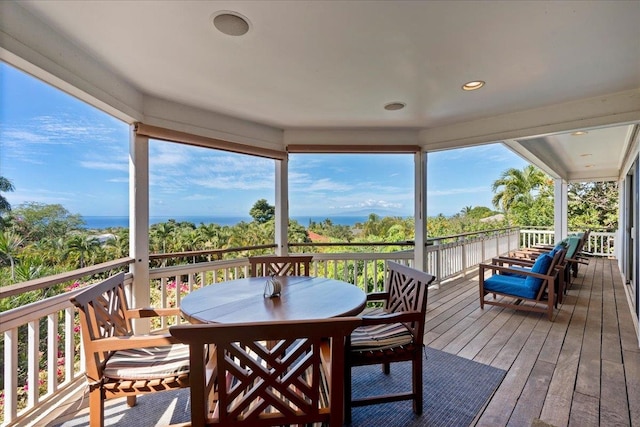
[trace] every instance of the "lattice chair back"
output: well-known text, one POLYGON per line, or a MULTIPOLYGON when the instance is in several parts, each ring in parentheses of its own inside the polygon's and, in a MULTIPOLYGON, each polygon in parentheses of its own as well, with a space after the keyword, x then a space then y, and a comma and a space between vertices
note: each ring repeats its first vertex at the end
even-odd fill
POLYGON ((313 256, 299 255, 293 255, 291 256, 263 256, 249 257, 251 273, 251 277, 284 276, 310 276, 310 264, 313 256))
POLYGON ((132 319, 139 318, 174 316, 179 315, 179 308, 130 308, 127 303, 124 281, 124 273, 119 273, 97 284, 88 287, 70 299, 78 309, 85 356, 86 372, 89 388, 90 426, 95 427, 104 425, 104 400, 126 396, 129 407, 136 405, 136 395, 176 389, 189 386, 189 349, 167 334, 133 335, 132 319))
MULTIPOLYGON (((427 288, 434 278, 433 276, 428 276, 426 280, 416 274, 416 270, 406 266, 393 262, 387 262, 387 288, 389 293, 389 297, 385 302, 385 311, 389 313, 395 313, 415 311, 417 312, 426 313, 427 303, 427 288)), ((424 328, 424 322, 412 322, 406 324, 414 336, 421 336, 424 328)))
MULTIPOLYGON (((129 309, 124 288, 124 273, 120 273, 92 286, 92 291, 78 294, 71 300, 78 308, 82 334, 86 336, 84 341, 93 342, 100 339, 114 337, 132 336, 133 332, 131 319, 126 315, 129 309)), ((90 345, 85 345, 84 349, 87 362, 87 375, 91 381, 98 381, 102 376, 102 368, 105 362, 113 352, 109 351, 94 351, 90 345)))
POLYGON ((435 280, 435 276, 388 260, 386 264, 387 278, 384 292, 370 293, 366 299, 371 302, 384 302, 383 308, 369 307, 361 314, 362 325, 354 330, 347 342, 345 378, 345 417, 348 424, 351 420, 351 407, 402 400, 412 400, 414 413, 421 414, 423 405, 422 368, 424 323, 427 305, 428 286, 435 280), (390 374, 390 363, 411 361, 412 378, 410 391, 395 390, 390 394, 353 398, 351 382, 352 367, 375 364, 381 364, 385 373, 390 374))
POLYGON ((247 324, 231 324, 183 325, 170 327, 171 334, 190 346, 192 372, 191 394, 192 416, 192 426, 210 425, 239 426, 303 425, 318 422, 325 423, 331 426, 342 426, 344 398, 343 389, 344 355, 344 339, 361 321, 357 318, 336 318, 324 320, 267 322, 247 324), (206 344, 215 344, 213 357, 207 349, 206 344), (276 343, 270 348, 266 341, 276 343))

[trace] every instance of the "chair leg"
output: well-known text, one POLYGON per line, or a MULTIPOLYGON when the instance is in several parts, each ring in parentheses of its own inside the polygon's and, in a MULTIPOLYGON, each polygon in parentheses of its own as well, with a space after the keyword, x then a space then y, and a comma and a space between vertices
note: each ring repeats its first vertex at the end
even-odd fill
POLYGON ((104 405, 103 392, 100 386, 93 385, 89 393, 90 415, 90 427, 104 427, 104 405))
POLYGON ((423 383, 422 379, 423 361, 422 354, 418 354, 414 359, 412 363, 413 389, 414 396, 413 403, 413 409, 415 414, 421 415, 423 410, 423 383))
POLYGON ((383 372, 385 375, 389 375, 390 371, 390 363, 388 362, 384 362, 382 368, 383 368, 383 372))
POLYGON ((133 396, 127 396, 127 403, 128 407, 133 407, 135 406, 137 401, 137 396, 135 395, 131 395, 133 396))
POLYGON ((352 395, 352 369, 347 360, 347 363, 345 363, 344 374, 344 420, 345 424, 350 424, 352 420, 352 401, 351 403, 352 395))

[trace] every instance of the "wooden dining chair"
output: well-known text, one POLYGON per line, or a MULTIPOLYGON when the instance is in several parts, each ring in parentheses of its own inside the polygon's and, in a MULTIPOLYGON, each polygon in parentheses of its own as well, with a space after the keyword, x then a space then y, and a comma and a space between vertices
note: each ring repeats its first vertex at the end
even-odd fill
POLYGON ((169 334, 159 335, 134 335, 131 320, 137 318, 175 315, 179 314, 179 309, 129 309, 125 293, 124 273, 119 273, 97 284, 93 285, 71 298, 72 303, 78 308, 86 367, 86 375, 89 387, 90 421, 91 427, 104 426, 104 400, 126 396, 128 405, 133 407, 136 402, 136 395, 180 388, 189 387, 189 350, 187 345, 181 344, 169 334))
POLYGON ((191 373, 191 426, 246 426, 305 425, 316 422, 333 427, 341 427, 343 423, 344 388, 343 383, 345 337, 362 322, 357 316, 316 320, 260 322, 256 323, 179 325, 170 327, 170 333, 190 347, 191 373), (266 340, 277 343, 272 349, 265 345, 266 340))
POLYGON ((385 291, 367 295, 367 301, 382 302, 384 306, 377 308, 373 307, 365 309, 361 316, 362 326, 356 328, 347 341, 345 361, 345 420, 351 422, 351 407, 403 400, 412 400, 414 413, 421 414, 423 406, 423 381, 422 377, 423 357, 423 339, 427 304, 428 286, 435 280, 435 276, 388 260, 386 267, 385 291), (406 393, 372 396, 356 399, 352 399, 352 367, 376 364, 381 364, 385 374, 390 374, 390 363, 410 361, 412 365, 412 390, 406 393))
POLYGON ((313 256, 309 255, 274 256, 257 256, 249 257, 250 268, 252 277, 283 276, 310 276, 310 266, 313 256))

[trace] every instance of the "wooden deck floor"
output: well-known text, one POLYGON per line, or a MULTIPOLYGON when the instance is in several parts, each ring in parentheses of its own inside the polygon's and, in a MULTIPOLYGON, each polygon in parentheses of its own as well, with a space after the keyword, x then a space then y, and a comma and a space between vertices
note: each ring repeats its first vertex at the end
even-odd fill
POLYGON ((537 419, 554 426, 640 426, 640 350, 619 271, 615 260, 592 258, 588 266, 582 266, 552 323, 543 315, 490 306, 480 310, 477 275, 442 285, 441 289, 430 291, 425 340, 428 346, 506 370, 507 374, 487 406, 476 418, 475 426, 530 426, 537 419))
MULTIPOLYGON (((492 398, 472 425, 479 426, 530 426, 538 419, 553 426, 640 426, 640 351, 624 289, 615 260, 592 258, 588 266, 582 266, 553 322, 548 321, 545 315, 490 306, 480 309, 477 274, 443 284, 439 290, 430 290, 425 340, 428 346, 506 370, 507 374, 492 398)), ((69 403, 66 417, 59 412, 52 413, 44 425, 54 425, 78 410, 78 403, 69 403)))

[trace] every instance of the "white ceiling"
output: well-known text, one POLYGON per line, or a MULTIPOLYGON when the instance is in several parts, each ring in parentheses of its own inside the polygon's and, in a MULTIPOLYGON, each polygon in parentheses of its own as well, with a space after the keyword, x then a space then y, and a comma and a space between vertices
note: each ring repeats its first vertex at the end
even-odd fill
POLYGON ((640 1, 315 1, 23 1, 18 4, 43 23, 42 35, 49 29, 69 41, 103 69, 135 88, 141 94, 286 130, 325 129, 411 129, 433 134, 437 129, 461 129, 470 122, 479 136, 483 124, 501 117, 502 133, 509 128, 509 116, 526 111, 527 123, 515 126, 509 145, 533 161, 548 162, 547 170, 566 179, 579 179, 589 163, 587 176, 610 176, 620 169, 621 155, 629 143, 629 116, 621 117, 623 126, 600 138, 595 131, 579 139, 578 148, 561 144, 572 138, 533 135, 524 129, 541 129, 560 106, 595 98, 584 117, 598 124, 597 115, 611 117, 619 111, 607 108, 606 100, 630 91, 633 114, 640 110, 640 1), (211 23, 212 14, 224 10, 236 11, 249 19, 251 30, 243 37, 220 34, 211 23), (461 91, 461 85, 470 80, 486 80, 486 87, 474 92, 461 91), (382 106, 391 101, 405 102, 406 109, 387 112, 382 106), (587 153, 598 162, 576 156, 587 153))

